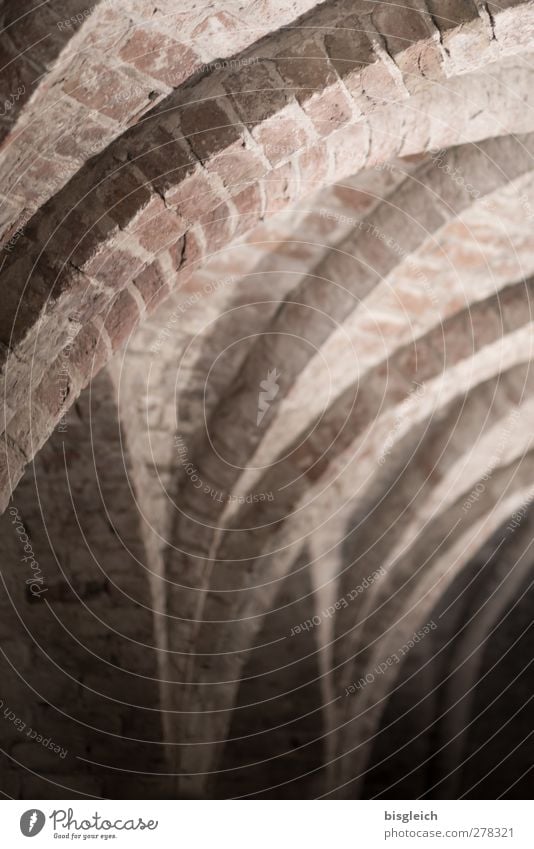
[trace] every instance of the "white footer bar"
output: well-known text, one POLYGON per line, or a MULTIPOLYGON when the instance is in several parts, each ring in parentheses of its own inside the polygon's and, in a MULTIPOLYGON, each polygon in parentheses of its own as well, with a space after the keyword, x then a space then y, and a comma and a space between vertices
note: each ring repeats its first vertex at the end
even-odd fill
POLYGON ((280 849, 341 846, 348 849, 373 849, 378 846, 412 849, 434 846, 444 849, 465 847, 533 849, 532 804, 528 801, 448 801, 426 802, 398 801, 165 801, 151 800, 17 801, 7 800, 0 803, 1 845, 7 847, 28 846, 41 847, 71 844, 126 847, 145 846, 197 849, 250 849, 280 849))

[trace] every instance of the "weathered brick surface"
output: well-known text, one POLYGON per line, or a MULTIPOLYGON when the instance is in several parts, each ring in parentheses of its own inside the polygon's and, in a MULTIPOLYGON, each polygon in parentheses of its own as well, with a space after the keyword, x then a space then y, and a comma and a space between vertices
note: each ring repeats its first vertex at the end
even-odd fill
MULTIPOLYGON (((4 590, 1 599, 3 631, 11 635, 4 645, 21 678, 2 660, 6 687, 5 702, 35 731, 60 746, 64 754, 58 754, 18 730, 2 716, 0 731, 3 749, 19 760, 23 795, 40 790, 43 799, 61 795, 54 782, 63 786, 62 791, 116 798, 126 794, 138 797, 135 782, 123 774, 119 786, 109 769, 89 766, 87 760, 141 772, 164 771, 158 714, 157 653, 153 640, 147 571, 135 567, 145 556, 137 516, 126 507, 131 497, 123 460, 132 474, 132 466, 123 451, 109 379, 103 374, 44 448, 35 468, 19 486, 14 504, 28 534, 43 580, 41 597, 32 603, 24 588, 31 566, 20 559, 25 554, 9 511, 2 519, 2 542, 5 577, 15 610, 4 590), (107 449, 92 461, 92 442, 103 438, 107 449), (11 640, 21 648, 11 652, 11 640), (102 498, 107 511, 101 511, 102 498)), ((161 781, 152 790, 155 796, 168 793, 161 781)), ((10 793, 3 769, 3 789, 10 793)))

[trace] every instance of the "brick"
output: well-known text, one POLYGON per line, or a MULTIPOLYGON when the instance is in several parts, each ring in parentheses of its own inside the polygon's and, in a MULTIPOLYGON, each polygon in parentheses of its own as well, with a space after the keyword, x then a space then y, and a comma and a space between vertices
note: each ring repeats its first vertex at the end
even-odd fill
POLYGON ((187 226, 183 217, 178 214, 177 210, 167 209, 161 198, 157 197, 150 206, 143 211, 136 220, 132 230, 142 247, 154 254, 167 247, 185 232, 187 226))
POLYGON ((240 138, 241 129, 214 99, 197 103, 185 105, 180 112, 180 121, 182 132, 187 139, 196 156, 202 161, 210 159, 214 154, 221 152, 240 138))
POLYGON ((404 84, 410 95, 418 94, 429 80, 440 80, 444 77, 443 58, 441 47, 436 40, 427 40, 408 47, 398 59, 397 64, 402 73, 404 84))
POLYGON ((6 252, 11 254, 17 252, 19 243, 24 241, 26 224, 30 217, 30 211, 23 208, 21 213, 19 206, 7 198, 0 198, 0 215, 1 219, 0 224, 1 243, 6 246, 6 252), (8 244, 13 239, 14 241, 8 244))
POLYGON ((315 93, 319 93, 337 81, 337 76, 330 63, 328 56, 321 43, 315 40, 309 40, 296 44, 277 57, 277 67, 280 74, 293 89, 298 101, 303 104, 315 93))
POLYGON ((369 39, 362 30, 362 24, 358 17, 354 16, 344 20, 342 27, 335 29, 325 37, 325 46, 331 62, 338 75, 345 83, 350 90, 355 84, 356 79, 367 66, 376 62, 376 57, 369 39))
POLYGON ((187 268, 189 276, 203 260, 205 252, 199 233, 192 229, 186 233, 185 237, 177 241, 169 250, 173 263, 175 269, 181 272, 187 268))
POLYGON ((35 209, 48 199, 49 195, 46 187, 56 185, 57 180, 59 189, 65 183, 72 174, 72 169, 67 169, 61 164, 48 157, 33 154, 30 161, 25 161, 21 164, 17 174, 16 189, 18 194, 23 196, 28 207, 35 209))
MULTIPOLYGON (((17 447, 17 451, 21 453, 27 461, 40 449, 50 432, 50 424, 55 418, 54 412, 42 422, 33 404, 33 399, 27 398, 26 402, 19 408, 7 426, 5 433, 10 444, 17 447)), ((56 391, 56 397, 60 393, 56 391)))
POLYGON ((165 197, 167 204, 176 207, 182 217, 192 224, 197 221, 199 217, 208 212, 221 202, 221 191, 214 187, 213 182, 205 172, 200 171, 187 176, 166 192, 165 197))
MULTIPOLYGON (((77 161, 72 163, 73 170, 78 163, 83 163, 103 149, 114 134, 109 122, 96 113, 92 114, 84 110, 83 125, 83 133, 73 131, 80 119, 81 108, 79 103, 65 95, 59 100, 47 106, 46 110, 32 117, 32 141, 34 146, 36 137, 46 140, 42 148, 44 154, 49 150, 55 158, 55 154, 77 161)), ((58 177, 62 170, 67 172, 67 163, 56 162, 58 177)))
POLYGON ((132 65, 139 71, 161 81, 170 88, 176 88, 192 73, 198 61, 196 54, 187 46, 167 37, 162 33, 153 29, 138 27, 119 52, 119 57, 124 61, 132 65))
POLYGON ((222 203, 212 211, 202 218, 200 222, 206 239, 208 255, 222 248, 229 240, 233 234, 233 230, 235 226, 235 221, 231 219, 228 204, 222 203))
POLYGON ((94 269, 99 257, 105 250, 105 244, 118 230, 118 226, 110 219, 97 220, 100 213, 92 209, 90 213, 84 210, 74 208, 65 218, 61 225, 52 236, 47 246, 47 255, 55 255, 59 264, 71 263, 85 272, 88 268, 94 269))
POLYGON ((113 302, 105 319, 105 327, 110 337, 113 349, 115 351, 122 346, 129 337, 139 318, 139 310, 135 300, 128 291, 124 290, 117 297, 113 302))
POLYGON ((7 508, 11 494, 22 476, 27 461, 21 449, 3 436, 0 442, 0 509, 2 512, 7 508))
POLYGON ((85 106, 119 122, 124 122, 144 108, 148 108, 151 102, 149 96, 153 89, 153 81, 145 79, 126 67, 113 67, 103 59, 78 53, 65 75, 63 86, 64 92, 85 106))
POLYGON ((261 145, 268 160, 275 165, 307 145, 310 140, 308 133, 302 124, 302 119, 296 106, 267 120, 255 128, 252 133, 256 141, 261 145))
POLYGON ((169 287, 165 279, 159 263, 155 261, 142 270, 142 272, 132 281, 141 294, 146 305, 149 310, 153 310, 157 305, 169 295, 170 291, 169 287))
POLYGON ((442 31, 450 29, 477 18, 478 14, 475 4, 472 0, 426 0, 428 8, 432 15, 437 27, 442 31))
POLYGON ((370 110, 400 102, 409 96, 404 86, 393 77, 390 71, 383 62, 379 61, 364 69, 361 75, 359 87, 355 86, 351 89, 351 93, 363 114, 368 114, 370 110))
POLYGON ((404 3, 402 7, 385 2, 374 2, 371 15, 373 23, 386 42, 388 52, 392 55, 400 54, 415 42, 427 39, 430 34, 425 17, 415 9, 409 7, 408 3, 404 3))
POLYGON ((310 118, 319 136, 325 136, 347 123, 352 118, 352 109, 348 98, 342 89, 341 85, 337 84, 320 93, 308 102, 305 107, 306 113, 310 118))
POLYGON ((43 318, 46 304, 54 302, 60 295, 62 290, 68 286, 67 276, 59 273, 59 268, 51 263, 46 255, 42 255, 33 267, 29 257, 22 255, 3 268, 2 281, 3 293, 2 297, 3 307, 0 313, 0 340, 10 347, 29 341, 34 335, 36 322, 43 318))
POLYGON ((518 6, 525 5, 525 0, 497 0, 488 0, 487 4, 488 8, 493 15, 497 15, 504 10, 507 9, 518 6))
POLYGON ((478 68, 489 62, 497 59, 496 44, 491 38, 491 34, 477 14, 473 21, 445 31, 442 36, 443 47, 445 52, 444 68, 448 77, 478 68))
MULTIPOLYGON (((177 199, 181 197, 185 191, 183 185, 189 185, 192 178, 196 176, 199 167, 195 159, 184 148, 182 142, 157 133, 157 138, 151 138, 146 145, 146 152, 140 153, 138 147, 134 148, 135 156, 132 160, 154 187, 157 192, 165 198, 165 202, 173 206, 179 205, 177 199), (166 141, 162 142, 163 137, 166 141)), ((184 217, 187 213, 185 209, 179 211, 184 217)))
POLYGON ((257 185, 251 185, 232 197, 232 201, 237 211, 238 216, 236 226, 235 237, 242 235, 250 230, 257 225, 261 214, 261 197, 259 189, 257 185))
MULTIPOLYGON (((422 382, 431 378, 443 371, 444 363, 450 361, 450 351, 443 352, 443 344, 444 334, 440 332, 438 336, 431 332, 421 338, 415 338, 409 343, 395 352, 395 373, 402 375, 405 380, 410 383, 414 381, 422 382)), ((397 398, 397 386, 390 381, 386 386, 391 401, 397 402, 402 399, 397 398)), ((466 345, 465 352, 469 351, 469 345, 466 345)), ((409 385, 404 388, 409 391, 409 385)))
POLYGON ((230 75, 225 84, 225 88, 230 96, 238 114, 247 125, 257 125, 283 109, 292 98, 292 92, 287 90, 283 80, 278 76, 275 63, 267 60, 261 60, 256 64, 242 67, 238 73, 230 75))
POLYGON ((91 323, 87 323, 79 332, 72 346, 69 361, 82 377, 87 384, 93 376, 96 375, 105 364, 108 356, 107 349, 101 334, 97 327, 91 323))
POLYGON ((254 152, 246 148, 244 141, 240 140, 231 146, 222 153, 212 158, 206 165, 208 172, 215 174, 222 180, 225 186, 231 189, 242 184, 249 182, 263 174, 265 167, 259 156, 254 152))
POLYGON ((101 176, 93 196, 98 200, 100 208, 100 214, 105 214, 110 217, 123 229, 134 220, 140 211, 150 205, 153 199, 149 185, 134 172, 133 168, 127 164, 123 166, 115 168, 111 173, 101 176))
POLYGON ((70 406, 72 399, 73 380, 71 376, 70 360, 62 354, 51 364, 47 373, 33 394, 32 401, 38 404, 45 412, 49 418, 56 420, 64 405, 70 406), (68 395, 64 394, 68 386, 68 395))
POLYGON ((128 251, 128 237, 121 236, 120 239, 112 239, 99 245, 99 251, 83 264, 83 271, 87 274, 115 291, 124 287, 140 269, 144 265, 144 261, 128 251))
POLYGON ((214 49, 215 54, 222 55, 223 51, 227 51, 229 43, 233 44, 236 36, 242 31, 243 25, 242 21, 236 16, 226 11, 220 11, 208 15, 193 29, 192 33, 193 41, 203 43, 204 49, 214 49))

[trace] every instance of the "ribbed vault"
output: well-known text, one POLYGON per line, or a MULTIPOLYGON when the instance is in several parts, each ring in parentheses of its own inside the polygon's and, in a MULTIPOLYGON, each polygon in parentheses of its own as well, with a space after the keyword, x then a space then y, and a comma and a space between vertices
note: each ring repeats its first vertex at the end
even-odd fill
POLYGON ((0 723, 4 794, 21 798, 84 797, 399 797, 522 796, 532 767, 531 686, 531 601, 534 400, 532 375, 534 167, 533 2, 460 0, 260 2, 249 9, 229 0, 209 9, 178 3, 50 1, 1 5, 3 81, 11 103, 0 119, 1 442, 2 660, 9 710, 59 743, 66 755, 26 742, 14 721, 0 723), (29 544, 36 567, 20 559, 29 544))

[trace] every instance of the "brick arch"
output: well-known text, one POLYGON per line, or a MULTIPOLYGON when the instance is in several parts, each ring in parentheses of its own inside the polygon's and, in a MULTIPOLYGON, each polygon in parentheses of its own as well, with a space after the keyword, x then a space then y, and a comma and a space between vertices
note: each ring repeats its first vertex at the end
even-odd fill
MULTIPOLYGON (((247 648, 271 603, 277 586, 291 566, 291 559, 286 547, 291 544, 291 532, 279 539, 271 535, 266 541, 266 550, 262 553, 257 540, 250 542, 250 556, 254 564, 254 571, 248 569, 246 576, 240 575, 239 586, 233 594, 223 587, 236 586, 236 580, 229 582, 236 564, 220 560, 217 566, 218 579, 217 586, 207 589, 203 616, 205 623, 196 635, 195 649, 205 654, 209 652, 210 643, 217 645, 219 652, 223 646, 228 653, 221 667, 221 657, 214 658, 211 663, 205 656, 194 672, 203 686, 197 691, 192 683, 188 707, 199 711, 188 731, 187 721, 181 725, 187 739, 189 732, 197 743, 202 739, 203 730, 207 731, 210 739, 224 739, 226 716, 220 712, 223 706, 229 707, 232 697, 231 681, 238 683, 242 663, 247 654, 247 648), (202 714, 209 717, 209 724, 203 725, 202 714), (215 685, 221 679, 225 681, 224 687, 215 685), (209 711, 218 710, 219 714, 209 716, 209 711), (224 620, 217 624, 217 620, 223 614, 224 620), (216 727, 219 734, 213 735, 216 727)), ((359 564, 358 570, 351 572, 351 586, 356 585, 378 566, 368 557, 359 564)), ((304 530, 317 527, 324 518, 324 501, 318 505, 317 516, 307 514, 303 522, 304 530)), ((488 389, 472 380, 473 404, 477 393, 484 397, 488 389)), ((217 755, 217 746, 207 747, 203 769, 208 769, 209 758, 217 755)), ((457 390, 458 406, 462 407, 464 393, 468 389, 458 380, 457 390)), ((335 509, 339 500, 351 497, 348 492, 344 495, 338 489, 331 498, 335 509)), ((384 439, 379 430, 376 436, 375 465, 384 439)), ((339 644, 342 655, 350 655, 350 649, 341 640, 339 644)), ((302 543, 298 523, 294 532, 296 546, 302 543)), ((497 365, 493 384, 498 387, 502 379, 497 365)), ((198 745, 194 752, 193 760, 198 766, 200 755, 198 745)), ((405 462, 406 448, 399 448, 400 462, 405 462)), ((184 761, 181 766, 187 771, 192 768, 192 762, 184 761)), ((428 404, 427 414, 432 420, 432 405, 428 404)), ((242 542, 239 552, 241 556, 247 551, 242 542)), ((339 668, 342 659, 338 657, 334 664, 339 668)), ((344 595, 344 589, 341 585, 338 596, 344 595)), ((350 637, 351 626, 345 625, 350 637)), ((385 422, 386 433, 391 425, 385 422)), ((407 555, 406 562, 410 566, 411 560, 407 555)), ((369 525, 374 528, 372 515, 369 525)), ((344 682, 337 680, 338 688, 344 682)), ((494 434, 492 439, 497 440, 499 436, 494 434)), ((523 359, 529 359, 526 351, 523 359)), ((232 550, 227 547, 226 555, 232 550)), ((352 498, 356 497, 351 489, 352 498)))
MULTIPOLYGON (((366 565, 359 570, 360 574, 352 574, 352 580, 349 582, 351 587, 358 584, 362 578, 366 577, 370 573, 372 573, 373 569, 378 564, 371 562, 368 560, 366 565)), ((509 511, 515 509, 516 505, 522 502, 519 500, 507 505, 506 509, 508 512, 504 511, 504 515, 502 510, 497 514, 498 521, 502 521, 502 516, 509 516, 509 511)), ((491 442, 487 441, 485 447, 486 452, 486 456, 491 456, 492 452, 491 446, 491 442)), ((525 491, 524 479, 523 478, 520 489, 523 488, 523 492, 520 491, 519 495, 515 497, 521 499, 525 491)), ((499 438, 498 433, 496 434, 494 433, 492 437, 494 445, 499 445, 499 438)), ((344 595, 343 588, 338 588, 336 598, 344 595)), ((465 491, 464 495, 468 495, 470 483, 467 481, 465 484, 465 491)), ((496 490, 499 495, 501 490, 500 484, 499 480, 496 485, 496 490)), ((349 657, 353 649, 345 648, 345 654, 349 657)), ((400 452, 400 457, 403 463, 404 462, 403 458, 405 457, 405 452, 404 450, 400 452)), ((459 503, 461 505, 464 498, 461 493, 458 496, 459 503)), ((339 640, 343 635, 343 625, 341 625, 340 630, 340 634, 337 639, 339 640)), ((372 527, 373 521, 373 515, 369 514, 369 523, 372 527)), ((491 527, 494 527, 495 519, 490 515, 491 527)), ((497 387, 502 379, 496 377, 495 381, 494 381, 497 387)), ((226 675, 230 676, 230 668, 227 664, 226 669, 226 675)), ((253 613, 253 608, 249 605, 248 611, 247 611, 249 615, 253 613)), ((341 659, 338 656, 337 663, 337 669, 339 673, 339 668, 341 659)), ((236 667, 234 663, 234 668, 233 672, 237 679, 239 676, 236 671, 236 667)), ((433 435, 429 434, 429 443, 432 444, 432 436, 433 435)), ((341 689, 341 680, 337 684, 337 689, 341 689)), ((276 705, 270 705, 270 710, 276 709, 276 705)), ((311 685, 311 679, 307 679, 307 686, 311 685)), ((463 564, 464 563, 464 559, 463 555, 459 558, 463 564)), ((373 607, 372 599, 369 606, 371 611, 373 607)), ((469 410, 465 410, 466 418, 469 418, 468 411, 469 410)), ((478 387, 474 386, 474 392, 479 391, 478 387)), ((515 381, 511 380, 509 385, 513 386, 515 381)), ((314 524, 313 517, 310 523, 313 527, 314 524)), ((521 455, 521 448, 519 448, 517 453, 521 455)), ((407 562, 411 562, 408 554, 407 558, 407 562)), ((379 557, 378 558, 380 562, 378 565, 384 560, 379 557)), ((499 415, 504 415, 502 408, 499 415)), ((506 396, 506 392, 504 389, 502 395, 506 396)), ((472 485, 475 486, 476 482, 476 477, 472 485)), ((257 604, 257 593, 254 598, 257 604)), ((526 475, 528 481, 528 475, 529 473, 527 469, 526 475)), ((206 707, 206 701, 204 700, 203 706, 206 707)), ((366 517, 369 511, 365 511, 366 517)), ((279 788, 279 792, 283 792, 281 788, 279 788)), ((304 774, 302 774, 302 778, 305 778, 304 774)), ((463 406, 462 401, 459 405, 463 406)), ((211 727, 213 733, 213 724, 211 727)), ((440 550, 440 554, 444 553, 440 550)), ((455 565, 455 573, 457 568, 455 565)), ((288 658, 286 662, 290 662, 288 658)), ((488 508, 484 507, 485 511, 488 508)), ((504 377, 506 381, 506 374, 504 377)), ((388 514, 386 511, 386 517, 388 514)), ((351 627, 347 625, 347 628, 351 627)), ((473 402, 475 399, 473 397, 473 402)), ((439 425, 437 429, 439 430, 439 425)), ((503 399, 506 400, 506 397, 503 399)), ((349 560, 353 558, 349 558, 349 560)), ((326 605, 322 608, 326 607, 326 605)), ((262 673, 265 675, 266 673, 262 673)), ((344 683, 348 683, 348 681, 344 683)), ((528 431, 528 424, 527 429, 528 431)), ((338 618, 339 620, 339 613, 338 618)), ((505 407, 506 410, 506 404, 505 407)), ((220 642, 220 636, 219 639, 220 642)))
MULTIPOLYGON (((445 144, 452 131, 478 139, 496 130, 469 120, 468 109, 459 110, 455 95, 473 85, 466 74, 495 59, 523 48, 521 32, 504 13, 494 19, 502 23, 502 42, 488 35, 486 24, 473 7, 472 25, 461 30, 478 44, 474 55, 466 51, 450 66, 456 29, 442 34, 449 53, 442 54, 428 14, 423 24, 433 32, 423 41, 421 22, 411 30, 418 40, 409 48, 397 39, 390 47, 395 63, 374 34, 362 48, 369 65, 352 67, 341 83, 330 69, 326 87, 351 91, 350 114, 336 108, 325 124, 323 111, 313 122, 316 95, 295 79, 284 95, 276 78, 264 80, 265 107, 259 115, 250 115, 250 74, 260 73, 272 50, 298 56, 297 36, 290 31, 240 57, 241 69, 217 69, 196 83, 178 89, 140 123, 125 133, 85 167, 32 217, 23 234, 36 243, 35 254, 8 253, 2 272, 6 295, 2 380, 9 399, 4 425, 17 413, 24 385, 38 386, 63 345, 67 331, 80 333, 80 352, 93 348, 102 326, 113 339, 105 345, 108 358, 142 316, 155 291, 167 295, 170 287, 187 282, 194 265, 267 215, 295 200, 311 179, 316 184, 331 181, 397 152, 415 152, 428 142, 423 124, 409 138, 402 130, 401 106, 408 97, 416 110, 436 109, 436 93, 443 97, 439 119, 433 119, 431 144, 445 144), (280 159, 279 144, 269 157, 268 127, 287 129, 288 119, 296 129, 294 147, 280 159), (377 86, 378 100, 362 98, 358 85, 362 75, 377 86), (413 66, 421 72, 433 55, 438 59, 411 92, 413 66), (46 341, 33 357, 34 344, 40 333, 46 341), (68 321, 75 310, 82 321, 68 321), (401 85, 402 67, 407 77, 401 85), (446 90, 438 80, 447 80, 446 90), (32 381, 28 380, 30 358, 32 381)), ((9 470, 3 481, 6 492, 11 490, 29 456, 8 433, 2 447, 9 470)), ((334 25, 325 5, 308 20, 309 26, 334 25)), ((525 127, 525 111, 519 109, 507 119, 525 127)), ((346 25, 342 4, 334 16, 338 28, 346 25)), ((82 386, 88 379, 87 359, 79 377, 82 386)), ((516 10, 528 25, 528 4, 516 10)), ((333 56, 343 49, 334 31, 333 56)), ((45 438, 50 423, 44 423, 37 444, 45 438)), ((390 7, 380 3, 379 18, 390 7)), ((291 75, 292 61, 282 74, 291 75)), ((77 391, 77 380, 73 377, 73 397, 77 391)), ((321 63, 331 63, 325 51, 321 63)), ((489 96, 484 82, 484 101, 489 96)))
MULTIPOLYGON (((504 329, 508 332, 521 327, 524 321, 528 321, 530 307, 529 302, 528 287, 520 280, 516 286, 504 287, 499 294, 480 301, 481 292, 479 278, 475 275, 466 290, 474 295, 474 300, 469 303, 471 296, 467 295, 468 308, 463 312, 452 313, 442 328, 439 323, 433 330, 429 329, 426 336, 420 336, 415 347, 419 347, 419 357, 423 364, 423 371, 412 371, 414 356, 410 351, 413 341, 391 353, 390 367, 397 374, 404 364, 408 366, 408 374, 413 374, 411 379, 428 380, 442 368, 438 351, 447 356, 449 368, 451 367, 451 356, 460 361, 486 345, 495 344, 495 368, 498 374, 499 368, 500 347, 498 341, 504 329), (458 347, 451 346, 452 340, 458 337, 459 327, 463 328, 461 334, 462 344, 458 347), (421 356, 421 351, 429 352, 434 351, 434 356, 421 356), (519 303, 523 303, 524 309, 516 308, 519 303), (490 322, 486 320, 488 316, 494 316, 490 322), (514 301, 517 296, 519 301, 514 301), (468 329, 471 323, 470 333, 468 329)), ((220 547, 216 555, 217 565, 213 572, 217 577, 217 583, 205 586, 207 593, 203 614, 208 621, 219 618, 221 609, 226 615, 231 608, 223 601, 229 587, 235 586, 235 577, 232 577, 232 564, 227 569, 224 560, 240 560, 248 552, 243 543, 229 533, 226 538, 221 537, 220 547)), ((195 557, 190 557, 187 570, 180 566, 175 573, 181 586, 180 591, 176 598, 178 602, 175 611, 178 616, 192 617, 196 602, 200 605, 203 577, 200 571, 195 575, 195 557), (188 597, 184 592, 183 584, 187 584, 199 580, 197 598, 191 593, 188 597)), ((369 402, 361 403, 352 424, 362 431, 365 427, 365 418, 362 422, 362 406, 371 421, 382 393, 376 391, 376 386, 384 383, 387 375, 380 360, 368 377, 369 402)), ((229 426, 232 433, 243 427, 243 416, 246 409, 250 410, 250 406, 238 402, 239 395, 231 396, 222 403, 231 410, 239 410, 240 423, 233 415, 231 419, 219 410, 215 411, 214 417, 218 424, 228 430, 229 426)), ((291 477, 291 466, 286 460, 281 470, 270 473, 257 485, 257 491, 264 491, 278 488, 283 481, 291 477)), ((195 634, 194 630, 183 626, 173 628, 173 636, 177 646, 192 641, 192 645, 199 645, 198 641, 210 639, 210 626, 206 626, 204 638, 201 630, 199 634, 195 634)), ((213 471, 213 467, 202 462, 206 455, 206 445, 202 449, 204 457, 199 454, 198 463, 205 480, 216 480, 220 483, 224 479, 224 471, 213 471)), ((402 380, 392 382, 393 395, 391 400, 400 400, 411 384, 407 374, 402 380)), ((263 538, 268 545, 270 533, 264 530, 251 536, 250 544, 257 554, 259 544, 263 538)), ((179 547, 186 539, 189 546, 195 540, 192 530, 185 534, 182 530, 176 538, 179 547)), ((237 527, 248 527, 247 507, 238 514, 237 527)), ((332 428, 331 420, 336 418, 343 424, 346 411, 341 415, 337 415, 330 409, 329 420, 325 422, 325 429, 332 428)), ((340 396, 350 413, 354 392, 350 387, 346 394, 351 396, 347 402, 344 396, 340 396)), ((277 501, 276 510, 286 512, 291 509, 291 501, 286 501, 281 504, 277 501)), ((498 287, 507 281, 507 276, 510 272, 510 267, 505 267, 498 287)), ((310 447, 311 453, 315 442, 318 452, 322 452, 321 438, 316 438, 310 447)), ((204 530, 202 541, 202 552, 209 548, 210 542, 206 538, 204 530)), ((255 386, 255 381, 243 381, 246 388, 239 393, 249 393, 249 386, 255 386)), ((451 235, 456 239, 456 225, 454 219, 449 225, 451 235)), ((265 368, 266 356, 258 357, 256 362, 260 364, 260 368, 265 368)), ((304 469, 311 463, 309 455, 301 459, 304 469)), ((501 154, 506 150, 507 142, 496 142, 496 150, 502 144, 501 154)), ((530 331, 528 324, 524 329, 524 339, 528 340, 530 331)), ((233 634, 228 636, 229 640, 236 639, 237 629, 232 625, 233 634)), ((492 202, 498 205, 498 191, 492 195, 492 202)), ((234 443, 242 450, 244 443, 241 438, 234 443)), ((446 280, 441 282, 446 292, 450 282, 446 280)), ((263 571, 266 564, 259 558, 258 564, 263 571)), ((203 503, 202 520, 206 519, 206 507, 203 503)), ((504 191, 504 197, 509 190, 506 177, 504 191)), ((484 350, 479 358, 480 362, 488 355, 484 350)), ((271 511, 269 516, 276 521, 277 514, 271 511)), ((256 511, 249 509, 249 514, 252 520, 256 511)), ((182 507, 187 508, 192 502, 182 502, 182 507)), ((483 148, 480 152, 481 161, 485 161, 483 148)), ((451 202, 458 205, 459 199, 450 198, 451 202)), ((511 272, 521 274, 521 268, 511 272)), ((353 431, 347 428, 347 438, 353 431)), ((336 451, 341 451, 341 445, 336 445, 336 451)), ((171 605, 175 597, 171 593, 170 600, 171 605)), ((202 651, 208 651, 207 641, 202 651)), ((431 329, 435 318, 428 323, 431 329)), ((361 393, 365 388, 365 382, 360 388, 361 393)), ((513 191, 516 195, 521 184, 513 191)), ((403 198, 406 202, 406 191, 404 190, 403 198)), ((288 326, 295 326, 294 319, 288 326)), ((437 218, 437 227, 442 219, 437 218)), ((350 451, 354 450, 349 440, 350 451)), ((196 548, 197 557, 201 548, 196 548)), ((283 425, 287 431, 287 420, 283 425)), ((231 492, 232 482, 227 488, 231 492)), ((461 204, 456 211, 461 212, 461 204)), ((442 242, 446 244, 445 234, 442 242)), ((528 347, 524 356, 528 356, 528 347)), ((469 165, 474 166, 473 159, 469 165)), ((264 552, 267 556, 269 548, 264 552)), ((206 660, 202 664, 206 668, 206 660)), ((505 252, 508 246, 502 248, 505 252)), ((530 159, 527 154, 526 162, 530 159)), ((447 233, 446 226, 443 234, 447 233)), ((239 575, 239 582, 243 577, 239 575)), ((497 272, 497 281, 500 272, 497 272)), ((254 367, 256 361, 252 360, 254 367)), ((442 244, 441 248, 446 251, 442 244)))
MULTIPOLYGON (((405 179, 385 201, 374 206, 364 219, 359 213, 349 220, 355 229, 303 277, 281 302, 270 324, 263 327, 267 334, 287 334, 289 341, 282 339, 277 347, 268 335, 258 338, 241 367, 237 389, 222 400, 212 414, 214 421, 221 421, 199 447, 199 461, 205 465, 205 474, 221 480, 228 474, 228 486, 234 485, 240 473, 238 469, 224 469, 225 462, 205 459, 217 448, 217 439, 224 443, 232 429, 245 430, 247 443, 238 442, 232 460, 239 467, 246 465, 263 439, 265 427, 259 430, 242 421, 246 410, 254 417, 257 388, 266 371, 285 363, 280 380, 280 399, 284 398, 294 386, 299 375, 311 362, 315 351, 306 346, 297 353, 290 337, 291 332, 306 334, 306 340, 321 348, 343 324, 360 310, 361 304, 375 289, 382 278, 395 280, 395 270, 399 262, 418 250, 434 235, 444 258, 448 248, 440 245, 437 233, 448 225, 452 235, 454 217, 477 205, 478 198, 497 190, 500 184, 507 192, 510 179, 528 175, 531 167, 528 149, 532 142, 531 136, 516 141, 511 139, 481 144, 475 152, 469 147, 451 151, 443 161, 445 167, 465 168, 485 176, 472 186, 473 196, 460 189, 447 194, 447 178, 439 168, 423 166, 423 170, 405 179), (511 160, 518 166, 515 175, 500 168, 511 160), (495 174, 488 180, 488 161, 495 165, 495 174), (387 239, 394 239, 394 244, 403 251, 387 248, 387 239), (375 242, 369 237, 376 233, 375 242)), ((418 271, 422 289, 431 290, 428 274, 418 271)), ((184 513, 190 508, 194 519, 194 501, 188 504, 186 495, 184 513)), ((433 318, 441 317, 436 301, 433 318)), ((426 303, 427 311, 432 314, 432 303, 426 303)), ((518 263, 517 276, 523 271, 518 263)))
POLYGON ((249 47, 250 43, 268 33, 275 19, 279 25, 293 22, 294 16, 308 11, 313 2, 298 0, 290 7, 275 1, 255 9, 253 16, 246 6, 237 11, 232 3, 219 2, 217 11, 193 10, 186 3, 162 2, 149 10, 140 0, 99 0, 90 4, 82 0, 54 0, 36 5, 33 0, 25 0, 14 7, 10 3, 1 10, 2 43, 0 62, 4 82, 0 133, 4 154, 0 161, 0 176, 4 193, 1 203, 0 243, 9 242, 27 223, 32 213, 69 181, 87 160, 98 154, 185 81, 222 65, 233 66, 232 55, 249 47))

